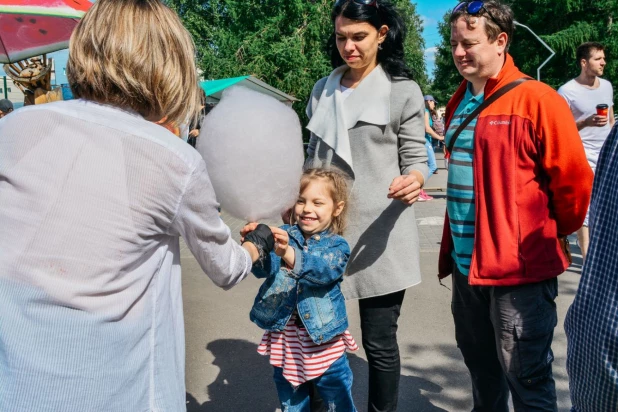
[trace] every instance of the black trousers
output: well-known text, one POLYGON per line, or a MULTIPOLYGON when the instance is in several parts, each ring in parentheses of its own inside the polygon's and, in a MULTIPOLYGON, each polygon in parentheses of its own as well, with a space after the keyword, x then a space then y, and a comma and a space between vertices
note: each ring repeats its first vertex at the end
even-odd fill
POLYGON ((524 285, 497 287, 468 285, 468 278, 456 269, 453 275, 453 286, 452 309, 455 325, 456 340, 472 379, 474 412, 508 412, 508 397, 510 389, 515 411, 557 411, 555 384, 552 373, 553 354, 551 348, 557 317, 555 301, 557 294, 557 278, 524 285))
POLYGON ((362 344, 368 360, 369 370, 368 412, 387 412, 396 411, 397 407, 401 366, 399 349, 397 339, 398 320, 405 292, 404 290, 392 294, 359 300, 362 336, 362 344))

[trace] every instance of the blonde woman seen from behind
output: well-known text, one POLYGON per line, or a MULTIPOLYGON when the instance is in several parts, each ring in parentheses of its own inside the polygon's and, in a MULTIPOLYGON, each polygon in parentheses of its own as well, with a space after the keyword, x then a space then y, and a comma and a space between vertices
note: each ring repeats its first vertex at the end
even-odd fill
POLYGON ((184 329, 180 275, 179 236, 183 238, 207 275, 221 288, 230 288, 245 278, 258 256, 234 242, 218 215, 217 204, 204 162, 195 150, 156 122, 166 119, 163 125, 187 122, 197 116, 201 104, 191 38, 176 15, 158 0, 98 0, 77 26, 71 38, 68 77, 75 100, 22 108, 0 122, 0 229, 0 314, 0 411, 176 411, 185 410, 184 329))

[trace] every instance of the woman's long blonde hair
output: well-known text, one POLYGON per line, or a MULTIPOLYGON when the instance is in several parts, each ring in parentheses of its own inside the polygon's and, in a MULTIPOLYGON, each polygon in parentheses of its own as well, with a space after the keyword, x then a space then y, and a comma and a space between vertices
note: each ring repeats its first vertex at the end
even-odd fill
POLYGON ((192 38, 175 13, 158 0, 98 0, 82 19, 71 36, 67 75, 74 97, 111 105, 138 113, 148 120, 157 121, 164 119, 166 123, 180 124, 189 122, 197 117, 202 101, 194 58, 195 53, 192 38))

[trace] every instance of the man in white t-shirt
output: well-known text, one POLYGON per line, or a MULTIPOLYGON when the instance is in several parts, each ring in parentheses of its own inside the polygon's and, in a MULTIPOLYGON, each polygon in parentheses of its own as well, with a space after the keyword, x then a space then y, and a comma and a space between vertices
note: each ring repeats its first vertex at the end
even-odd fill
MULTIPOLYGON (((604 46, 595 42, 587 42, 579 46, 576 52, 576 57, 581 69, 580 75, 576 78, 571 80, 558 89, 558 93, 564 97, 568 103, 577 125, 584 147, 588 161, 593 171, 595 171, 599 153, 614 123, 613 90, 611 83, 601 78, 606 64, 605 59, 604 46)), ((583 259, 586 255, 589 241, 588 226, 588 214, 583 226, 577 233, 583 259)))

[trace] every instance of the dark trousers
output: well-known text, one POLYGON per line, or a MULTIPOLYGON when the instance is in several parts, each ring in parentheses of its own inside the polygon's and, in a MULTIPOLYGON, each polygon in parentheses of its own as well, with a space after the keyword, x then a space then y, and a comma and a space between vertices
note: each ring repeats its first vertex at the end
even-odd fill
POLYGON ((397 339, 398 320, 405 292, 405 290, 386 295, 359 300, 362 336, 362 344, 368 360, 369 370, 368 412, 386 412, 396 411, 401 367, 399 349, 397 339))
POLYGON ((552 373, 553 354, 551 348, 557 317, 555 301, 557 294, 557 278, 525 285, 497 287, 472 286, 468 285, 468 277, 456 270, 453 274, 453 286, 452 309, 455 325, 456 340, 472 379, 474 406, 473 412, 508 412, 508 397, 510 389, 515 411, 557 411, 555 384, 552 373))

